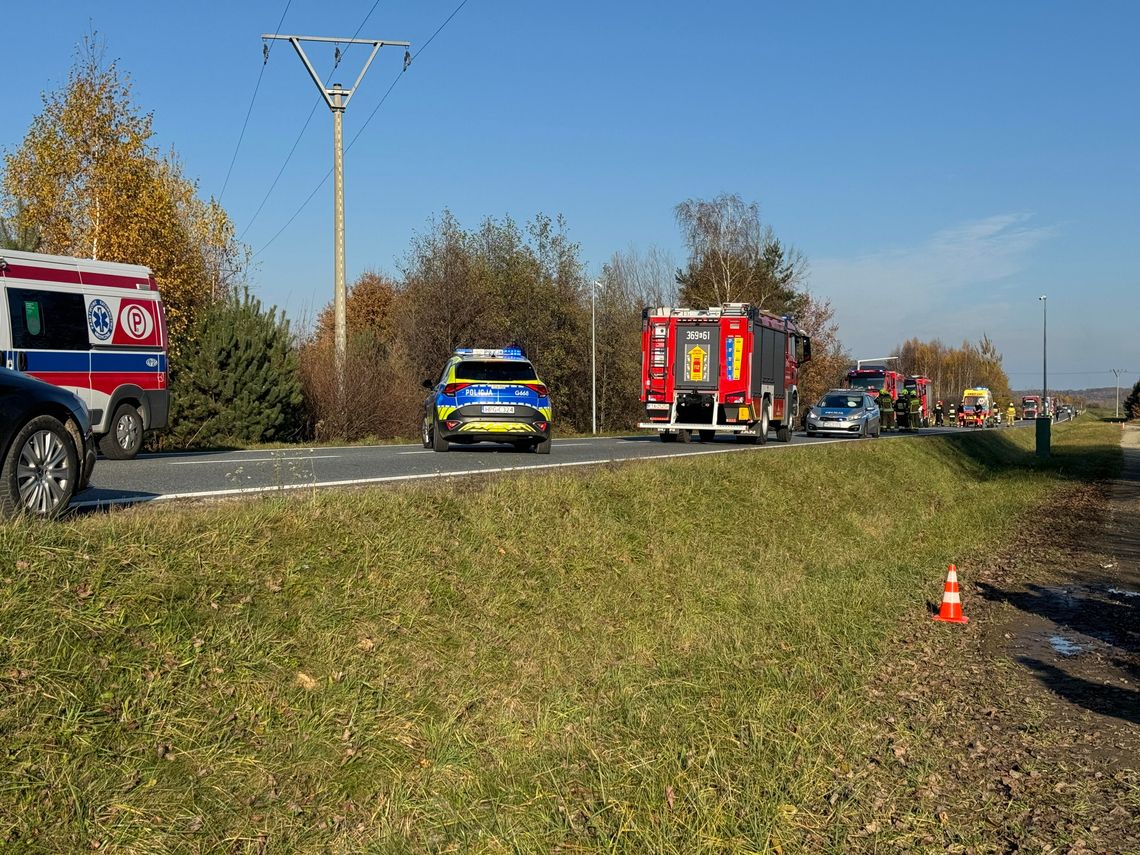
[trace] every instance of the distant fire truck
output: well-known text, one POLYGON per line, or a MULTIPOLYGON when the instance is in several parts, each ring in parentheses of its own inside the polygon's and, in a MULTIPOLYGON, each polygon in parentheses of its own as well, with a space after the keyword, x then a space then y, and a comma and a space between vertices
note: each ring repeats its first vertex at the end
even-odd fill
POLYGON ((897 400, 899 393, 903 387, 903 376, 898 372, 883 365, 868 365, 863 367, 861 363, 859 367, 850 369, 846 376, 846 384, 847 388, 868 390, 875 397, 885 388, 890 395, 892 400, 897 400))
POLYGON ((775 428, 778 441, 790 442, 798 410, 798 368, 812 358, 810 337, 791 320, 742 303, 732 303, 700 310, 671 307, 646 308, 643 312, 643 356, 641 397, 647 418, 638 427, 658 430, 663 441, 689 442, 695 431, 702 441, 711 440, 718 433, 730 433, 743 443, 765 443, 770 428, 775 428))
POLYGON ((1040 412, 1040 396, 1023 396, 1021 400, 1022 410, 1022 417, 1027 420, 1036 419, 1040 412))

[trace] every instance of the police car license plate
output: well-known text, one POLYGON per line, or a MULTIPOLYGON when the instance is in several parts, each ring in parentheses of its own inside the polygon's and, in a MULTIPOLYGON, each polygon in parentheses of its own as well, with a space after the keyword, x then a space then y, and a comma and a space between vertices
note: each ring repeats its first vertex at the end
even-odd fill
POLYGON ((481 411, 485 414, 515 414, 515 407, 506 405, 483 405, 481 411))

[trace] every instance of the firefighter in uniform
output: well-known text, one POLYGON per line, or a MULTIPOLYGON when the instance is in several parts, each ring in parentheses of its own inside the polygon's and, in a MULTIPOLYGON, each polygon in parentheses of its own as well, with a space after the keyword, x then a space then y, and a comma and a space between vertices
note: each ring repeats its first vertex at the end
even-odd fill
POLYGON ((881 430, 888 430, 893 429, 895 425, 893 408, 894 402, 886 388, 882 388, 877 398, 877 402, 880 410, 881 430))
POLYGON ((895 422, 897 429, 901 430, 914 428, 910 418, 910 394, 909 390, 902 390, 894 403, 895 417, 895 422))
POLYGON ((935 421, 935 425, 940 427, 945 425, 945 414, 943 400, 937 400, 934 409, 935 421))
POLYGON ((1011 401, 1007 408, 1006 414, 1009 425, 1013 426, 1016 421, 1016 410, 1013 403, 1011 401))

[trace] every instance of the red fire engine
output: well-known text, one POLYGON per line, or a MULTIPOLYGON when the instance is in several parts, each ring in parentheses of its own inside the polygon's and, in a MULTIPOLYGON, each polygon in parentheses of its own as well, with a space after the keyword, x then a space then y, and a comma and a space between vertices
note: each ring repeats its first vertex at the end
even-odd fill
POLYGON ((741 443, 766 443, 770 426, 775 428, 778 441, 790 441, 798 409, 798 369, 811 358, 810 338, 789 317, 780 317, 744 303, 731 303, 702 310, 670 307, 646 308, 643 312, 643 358, 641 398, 646 410, 646 420, 639 427, 658 430, 663 441, 689 442, 694 430, 702 441, 711 440, 717 432, 734 434, 741 443))
POLYGON ((865 390, 876 396, 882 389, 886 388, 891 397, 892 401, 897 399, 903 383, 902 375, 898 372, 881 365, 870 365, 865 367, 861 366, 848 371, 846 377, 846 388, 856 388, 865 390))

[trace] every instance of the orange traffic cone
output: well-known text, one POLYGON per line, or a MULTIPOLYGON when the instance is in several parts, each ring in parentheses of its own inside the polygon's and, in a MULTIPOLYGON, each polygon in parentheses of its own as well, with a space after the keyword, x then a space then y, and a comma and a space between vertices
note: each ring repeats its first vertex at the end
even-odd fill
POLYGON ((969 619, 963 615, 959 591, 956 566, 952 563, 949 567, 944 589, 944 594, 939 613, 932 617, 936 621, 959 623, 967 623, 969 619))

